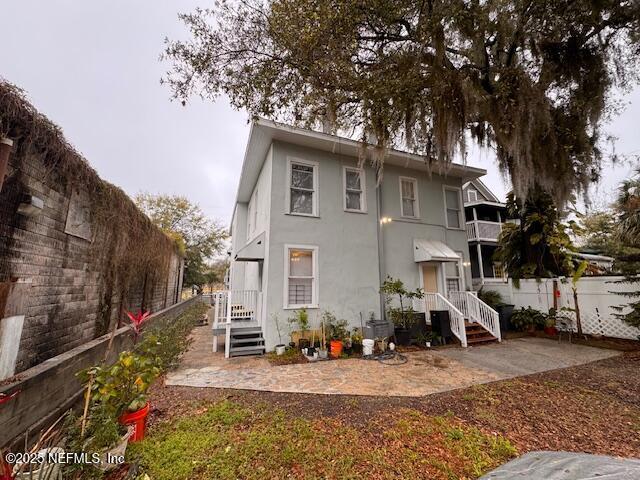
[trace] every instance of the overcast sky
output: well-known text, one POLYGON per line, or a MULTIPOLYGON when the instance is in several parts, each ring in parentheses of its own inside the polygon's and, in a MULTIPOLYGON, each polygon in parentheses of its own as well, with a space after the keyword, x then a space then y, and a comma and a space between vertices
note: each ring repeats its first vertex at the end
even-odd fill
MULTIPOLYGON (((0 75, 24 89, 37 108, 62 127, 68 139, 82 152, 103 178, 121 187, 131 195, 141 191, 184 195, 199 204, 207 214, 227 224, 230 218, 248 133, 247 113, 232 110, 224 97, 213 103, 194 98, 186 107, 170 100, 170 91, 159 83, 168 66, 158 61, 166 35, 172 39, 185 38, 186 32, 176 13, 192 11, 196 6, 206 7, 214 2, 203 0, 84 0, 21 0, 3 3, 0 36, 0 75)), ((619 153, 640 153, 640 88, 626 99, 630 103, 625 112, 610 125, 609 131, 619 138, 616 148, 619 153)), ((496 168, 491 154, 472 149, 468 163, 488 169, 485 182, 501 196, 508 189, 496 168)), ((607 167, 603 184, 596 189, 595 198, 601 202, 609 199, 617 183, 631 173, 631 165, 607 167)))

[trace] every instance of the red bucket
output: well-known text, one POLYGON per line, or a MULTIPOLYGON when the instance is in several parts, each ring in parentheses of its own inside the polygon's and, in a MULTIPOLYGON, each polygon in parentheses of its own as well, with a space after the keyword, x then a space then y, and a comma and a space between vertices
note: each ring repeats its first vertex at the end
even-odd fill
POLYGON ((147 404, 142 408, 134 412, 124 414, 119 417, 119 422, 124 425, 133 425, 134 430, 128 442, 136 442, 144 439, 146 425, 146 421, 150 408, 150 404, 148 401, 147 404))

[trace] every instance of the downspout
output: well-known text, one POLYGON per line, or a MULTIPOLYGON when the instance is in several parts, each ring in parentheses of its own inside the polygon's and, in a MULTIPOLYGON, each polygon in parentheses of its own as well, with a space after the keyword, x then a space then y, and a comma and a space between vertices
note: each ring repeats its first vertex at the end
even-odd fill
POLYGON ((5 177, 8 165, 9 156, 13 146, 13 140, 5 137, 0 137, 0 189, 1 191, 5 177))
MULTIPOLYGON (((384 263, 384 241, 382 227, 383 227, 381 214, 382 210, 382 199, 381 192, 382 184, 378 176, 378 172, 376 172, 376 202, 377 224, 377 239, 378 253, 379 287, 381 287, 385 279, 386 275, 384 263)), ((386 317, 384 296, 380 291, 379 295, 381 319, 384 320, 386 317)))

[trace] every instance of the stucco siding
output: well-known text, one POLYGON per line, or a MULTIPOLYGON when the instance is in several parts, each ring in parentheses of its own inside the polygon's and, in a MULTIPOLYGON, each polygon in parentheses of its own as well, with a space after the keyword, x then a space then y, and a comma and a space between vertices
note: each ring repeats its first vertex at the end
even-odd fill
POLYGON ((276 142, 273 148, 273 162, 271 215, 269 231, 269 261, 266 326, 264 330, 267 349, 278 343, 277 333, 272 318, 273 314, 278 315, 282 325, 286 325, 286 319, 294 314, 294 310, 284 308, 285 268, 285 245, 290 244, 318 247, 318 308, 309 310, 312 324, 319 325, 319 316, 323 310, 331 310, 340 318, 348 320, 352 326, 360 326, 360 312, 365 320, 371 311, 379 318, 378 278, 375 200, 375 179, 372 171, 366 171, 366 193, 368 213, 357 213, 345 212, 343 208, 343 165, 356 167, 355 159, 276 142), (287 164, 288 156, 318 163, 318 217, 308 217, 286 214, 287 164))

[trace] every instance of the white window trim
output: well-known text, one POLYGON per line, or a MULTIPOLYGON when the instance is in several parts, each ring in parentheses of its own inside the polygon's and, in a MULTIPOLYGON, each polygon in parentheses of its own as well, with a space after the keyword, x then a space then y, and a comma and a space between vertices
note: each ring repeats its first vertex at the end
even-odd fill
POLYGON ((366 187, 365 174, 364 170, 356 167, 345 166, 343 168, 343 207, 344 211, 348 212, 357 213, 367 213, 366 191, 366 187), (347 192, 347 172, 355 172, 359 173, 360 178, 361 198, 361 209, 353 209, 347 208, 346 194, 347 192))
POLYGON ((286 180, 285 203, 285 213, 289 215, 312 217, 318 217, 319 193, 319 163, 314 161, 307 160, 294 157, 287 157, 287 167, 286 172, 287 176, 286 180), (291 198, 291 182, 292 164, 299 164, 313 167, 313 188, 314 188, 312 200, 312 213, 310 214, 294 212, 291 212, 291 206, 290 202, 291 198))
POLYGON ((478 191, 474 189, 470 188, 467 191, 467 198, 468 202, 477 202, 478 200, 478 191), (473 193, 475 197, 473 200, 471 197, 471 193, 473 193))
POLYGON ((416 177, 399 176, 399 189, 400 205, 400 209, 401 217, 405 218, 416 219, 420 218, 419 194, 418 185, 418 181, 416 177), (403 204, 402 187, 402 181, 409 181, 414 184, 415 206, 414 216, 404 214, 403 204))
POLYGON ((318 255, 319 247, 314 245, 288 244, 284 244, 284 267, 283 310, 293 310, 302 308, 313 309, 318 309, 318 286, 319 282, 318 261, 318 255), (289 278, 289 270, 290 266, 289 261, 289 251, 292 250, 312 250, 312 262, 313 283, 312 292, 312 300, 311 304, 292 305, 288 305, 289 278))
POLYGON ((463 214, 462 188, 458 187, 443 185, 443 196, 445 219, 445 224, 447 229, 458 230, 462 230, 466 228, 464 221, 463 214), (448 208, 447 204, 446 193, 447 190, 457 192, 459 205, 458 207, 459 227, 452 226, 454 227, 449 226, 448 221, 448 217, 447 212, 448 208))

